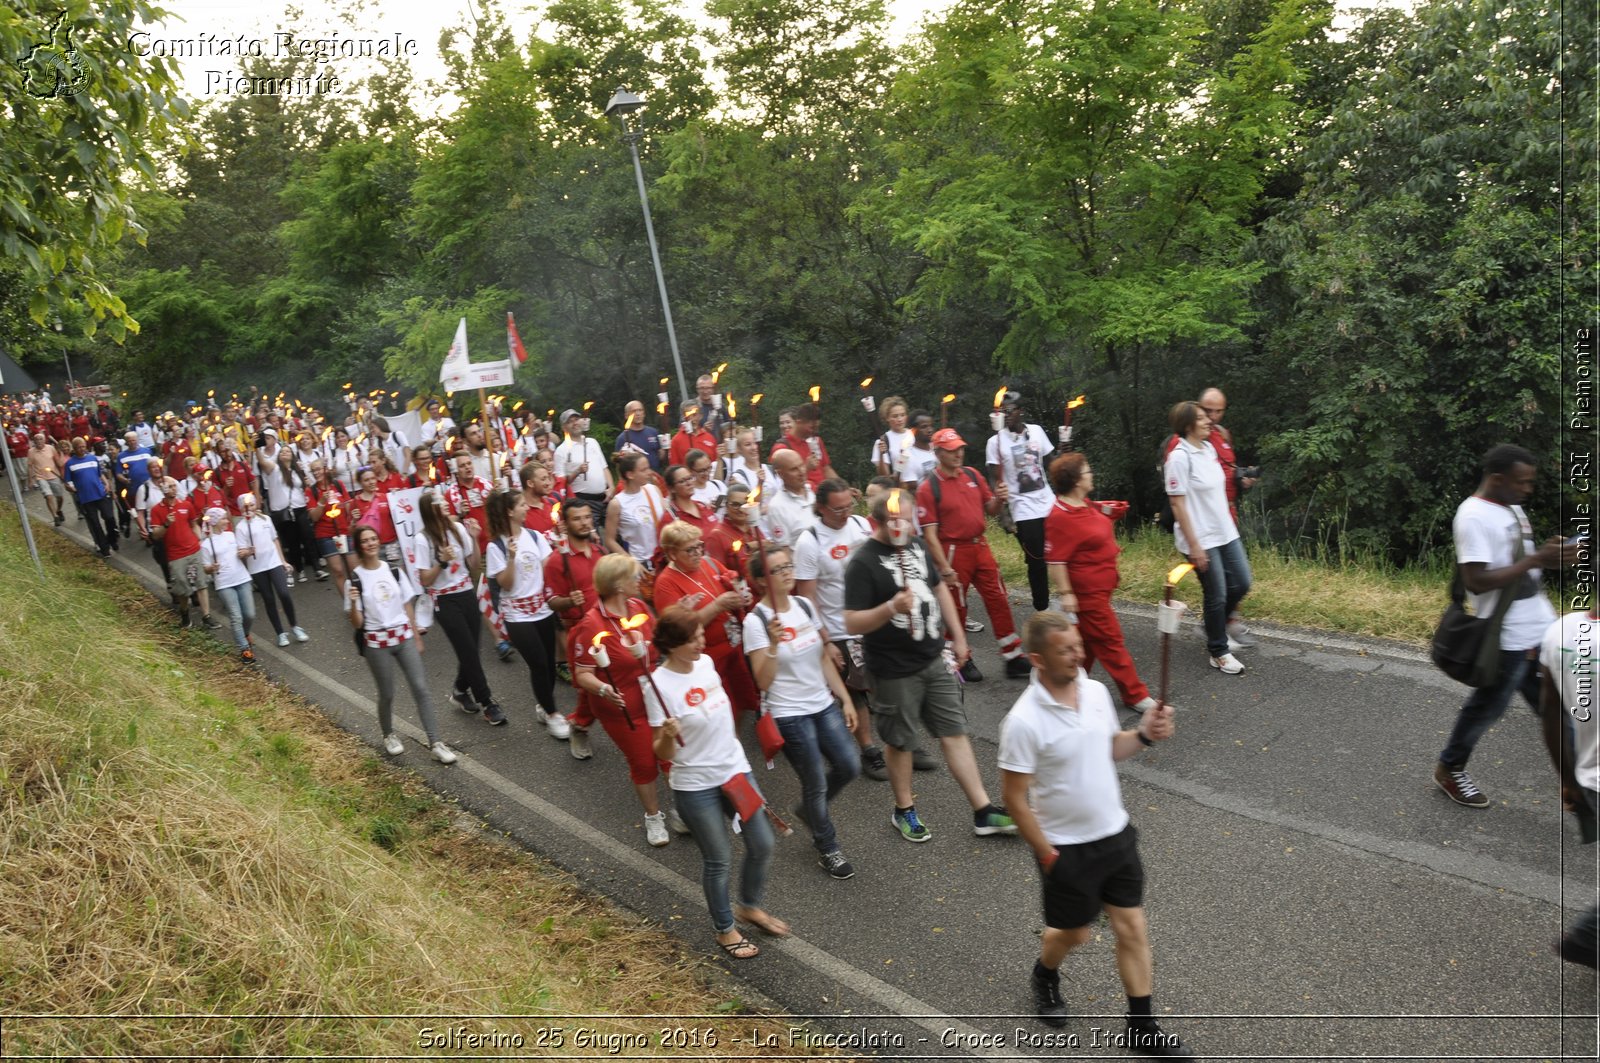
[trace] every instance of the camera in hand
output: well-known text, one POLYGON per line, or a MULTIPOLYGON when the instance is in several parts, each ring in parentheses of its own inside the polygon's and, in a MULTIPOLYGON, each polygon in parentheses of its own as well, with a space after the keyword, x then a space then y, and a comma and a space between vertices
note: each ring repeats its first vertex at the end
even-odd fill
POLYGON ((1236 466, 1234 472, 1236 480, 1252 479, 1259 480, 1263 474, 1260 466, 1254 466, 1248 467, 1236 466))

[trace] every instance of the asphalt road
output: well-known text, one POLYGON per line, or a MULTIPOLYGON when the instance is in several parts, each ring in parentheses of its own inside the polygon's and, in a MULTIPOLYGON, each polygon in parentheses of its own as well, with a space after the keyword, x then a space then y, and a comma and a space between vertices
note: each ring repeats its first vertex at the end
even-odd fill
MULTIPOLYGON (((1430 771, 1465 692, 1406 647, 1285 630, 1264 633, 1242 676, 1225 677, 1209 669, 1197 627, 1174 640, 1171 699, 1177 708, 1177 736, 1123 765, 1124 800, 1140 832, 1156 971, 1156 1012, 1205 1059, 1595 1059, 1597 984, 1593 973, 1555 959, 1549 947, 1567 921, 1595 898, 1597 858, 1562 812, 1535 718, 1520 702, 1482 742, 1470 770, 1494 803, 1483 811, 1454 806, 1433 784, 1430 771)), ((1124 1002, 1107 928, 1063 965, 1063 993, 1074 1020, 1058 1032, 1032 1019, 1028 983, 1040 924, 1036 872, 1020 839, 973 837, 960 790, 943 770, 916 776, 918 806, 934 834, 930 844, 907 845, 891 827, 888 784, 861 779, 838 797, 834 815, 857 877, 841 883, 826 877, 802 833, 780 841, 767 902, 796 932, 749 962, 718 961, 754 992, 809 1020, 790 1045, 746 1046, 750 1055, 801 1053, 820 1038, 885 1057, 1098 1058, 1124 1054, 1101 1039, 1120 1030, 1124 1002)), ((426 755, 407 694, 396 703, 408 749, 398 762, 588 886, 672 932, 698 953, 715 951, 698 884, 699 852, 686 837, 658 851, 647 847, 622 758, 596 726, 593 760, 578 763, 534 722, 527 670, 485 654, 490 680, 512 723, 497 729, 444 703, 454 660, 441 637, 425 653, 446 739, 465 756, 448 768, 426 755)), ((339 724, 378 746, 372 681, 353 651, 330 583, 298 585, 295 598, 313 642, 278 650, 262 617, 257 651, 266 672, 322 705, 339 724)), ((997 797, 996 740, 1001 719, 1024 684, 1003 679, 992 635, 972 636, 977 661, 990 678, 965 690, 979 764, 997 797)), ((1121 611, 1132 654, 1150 680, 1160 657, 1152 609, 1132 604, 1121 611)), ((777 810, 792 807, 800 791, 786 762, 768 772, 751 740, 758 779, 777 810)), ((156 588, 157 568, 137 542, 110 562, 156 588)), ((69 518, 62 531, 86 546, 86 526, 69 518)), ((37 534, 52 534, 35 497, 37 534)))

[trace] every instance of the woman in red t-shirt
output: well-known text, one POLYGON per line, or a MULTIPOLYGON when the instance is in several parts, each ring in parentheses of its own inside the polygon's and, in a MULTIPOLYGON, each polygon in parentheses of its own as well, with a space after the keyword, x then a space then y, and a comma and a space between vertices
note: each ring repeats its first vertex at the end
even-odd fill
POLYGON ((1110 600, 1120 580, 1116 560, 1120 552, 1109 513, 1119 516, 1127 507, 1121 503, 1089 501, 1094 485, 1093 473, 1084 454, 1073 452, 1054 459, 1047 473, 1057 498, 1044 522, 1045 555, 1050 578, 1064 612, 1076 613, 1084 647, 1083 668, 1087 673, 1098 659, 1118 688, 1125 705, 1141 713, 1157 705, 1145 684, 1140 680, 1126 647, 1120 624, 1110 600))
POLYGON ((587 751, 587 729, 596 719, 626 758, 631 782, 645 814, 647 841, 653 846, 665 845, 670 840, 666 829, 667 817, 658 801, 657 778, 671 766, 659 761, 652 750, 652 730, 646 717, 642 678, 660 662, 652 644, 656 625, 647 604, 637 597, 642 566, 627 554, 606 554, 597 564, 593 575, 597 601, 574 627, 571 640, 574 685, 579 691, 579 704, 570 716, 572 752, 587 751), (598 637, 609 665, 600 668, 595 641, 598 637))
POLYGON ((402 490, 408 487, 406 480, 390 463, 381 450, 374 448, 369 460, 371 468, 376 476, 378 491, 385 493, 394 490, 402 490))
MULTIPOLYGON (((695 611, 704 627, 705 653, 710 656, 722 680, 736 718, 739 711, 758 711, 761 699, 742 652, 742 618, 749 599, 748 591, 738 586, 736 574, 706 556, 700 530, 687 522, 679 521, 666 524, 661 533, 661 547, 667 562, 655 578, 654 603, 658 612, 679 603, 695 611)), ((683 477, 689 477, 687 470, 680 470, 683 477)))
POLYGON ((335 581, 335 588, 342 601, 347 573, 345 554, 349 551, 349 536, 352 519, 349 494, 324 460, 319 458, 310 463, 313 484, 307 491, 307 510, 319 554, 324 560, 335 581))
POLYGON ((365 525, 373 527, 379 532, 382 558, 389 563, 398 563, 400 559, 398 537, 388 505, 387 492, 379 483, 380 477, 378 472, 373 466, 364 466, 358 474, 359 491, 350 498, 350 505, 354 518, 354 525, 365 525))

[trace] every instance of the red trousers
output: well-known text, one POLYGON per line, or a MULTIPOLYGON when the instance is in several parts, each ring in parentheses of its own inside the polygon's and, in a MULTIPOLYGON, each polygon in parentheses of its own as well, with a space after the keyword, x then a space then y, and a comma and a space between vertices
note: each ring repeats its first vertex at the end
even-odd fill
POLYGON ((957 607, 959 623, 965 624, 967 613, 967 587, 975 586, 988 614, 1003 657, 1009 660, 1020 655, 1021 647, 1006 590, 998 566, 986 541, 982 540, 975 543, 964 541, 946 543, 944 548, 947 561, 956 574, 956 586, 950 588, 957 607))
POLYGON ((1078 626, 1084 645, 1084 658, 1082 666, 1087 674, 1097 661, 1110 676, 1120 692, 1123 703, 1132 706, 1150 695, 1147 686, 1140 680, 1126 647, 1120 623, 1111 604, 1110 590, 1088 594, 1077 593, 1078 626))
MULTIPOLYGON (((573 665, 574 684, 578 697, 577 707, 566 716, 572 726, 586 730, 597 720, 626 759, 631 781, 636 784, 648 784, 670 769, 670 764, 659 763, 653 751, 653 732, 648 722, 641 691, 621 691, 628 703, 626 714, 605 699, 593 697, 576 684, 578 669, 573 665)), ((569 630, 566 641, 568 662, 575 660, 574 631, 569 630)))
MULTIPOLYGON (((742 712, 758 712, 761 705, 761 694, 755 683, 747 661, 742 651, 726 642, 706 651, 711 658, 729 698, 735 722, 742 712)), ((720 617, 712 622, 722 622, 720 617)))

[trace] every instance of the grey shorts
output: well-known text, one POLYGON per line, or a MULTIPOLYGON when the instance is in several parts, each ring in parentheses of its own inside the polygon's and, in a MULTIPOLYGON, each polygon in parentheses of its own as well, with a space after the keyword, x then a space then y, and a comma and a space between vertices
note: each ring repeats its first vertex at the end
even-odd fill
POLYGON ((38 486, 42 494, 46 496, 52 496, 58 499, 65 499, 67 493, 63 481, 58 478, 53 479, 43 479, 38 481, 38 486))
POLYGON ((918 746, 917 725, 919 721, 928 734, 936 738, 955 737, 969 734, 969 729, 957 680, 946 668, 941 656, 913 675, 896 678, 874 677, 870 699, 875 731, 885 744, 901 750, 911 750, 918 746))
POLYGON ((169 593, 179 599, 185 599, 191 594, 209 588, 211 582, 201 563, 201 555, 197 553, 178 561, 169 563, 169 576, 167 584, 169 593))

